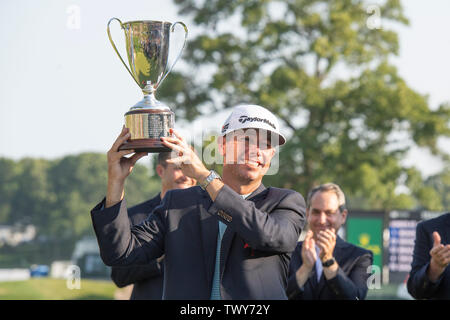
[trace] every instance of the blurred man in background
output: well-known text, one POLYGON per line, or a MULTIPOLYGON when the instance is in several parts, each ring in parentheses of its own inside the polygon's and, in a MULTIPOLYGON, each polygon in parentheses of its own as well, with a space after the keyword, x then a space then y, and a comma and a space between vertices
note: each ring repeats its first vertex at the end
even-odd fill
POLYGON ((346 221, 347 213, 344 194, 338 184, 328 183, 319 186, 311 190, 307 199, 307 222, 309 226, 309 230, 303 242, 299 242, 292 256, 290 266, 287 292, 289 299, 321 300, 338 299, 364 299, 367 293, 367 280, 370 275, 367 271, 373 260, 373 254, 369 251, 346 242, 337 235, 337 231, 346 221))
POLYGON ((411 271, 408 280, 407 285, 409 293, 416 299, 450 299, 450 270, 449 266, 450 262, 450 212, 436 218, 425 221, 418 224, 416 230, 416 237, 411 271))
MULTIPOLYGON (((112 267, 111 277, 115 284, 120 288, 133 284, 130 300, 161 300, 163 289, 163 260, 164 256, 161 257, 150 262, 149 264, 129 267, 112 267)), ((161 192, 153 198, 129 209, 128 214, 131 225, 138 225, 147 218, 154 208, 160 204, 167 191, 175 189, 184 189, 196 185, 196 180, 186 176, 182 172, 180 168, 167 162, 170 156, 171 152, 161 152, 158 156, 156 171, 161 180, 161 192)))

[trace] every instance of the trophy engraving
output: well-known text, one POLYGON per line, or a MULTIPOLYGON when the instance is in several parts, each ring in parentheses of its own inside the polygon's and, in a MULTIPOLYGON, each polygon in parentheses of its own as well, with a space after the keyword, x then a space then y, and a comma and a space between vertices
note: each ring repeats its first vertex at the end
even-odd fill
POLYGON ((129 73, 143 92, 144 98, 133 106, 125 114, 125 126, 130 130, 131 138, 118 149, 127 150, 133 149, 137 152, 155 152, 172 151, 160 143, 160 137, 166 137, 170 135, 169 131, 174 125, 174 114, 168 106, 155 98, 157 88, 171 71, 181 55, 186 43, 188 32, 186 25, 180 21, 175 23, 155 21, 132 21, 123 23, 117 18, 113 18, 108 21, 107 30, 108 36, 114 50, 129 73), (167 69, 169 51, 170 35, 177 24, 183 26, 185 33, 184 42, 180 52, 170 67, 167 69), (121 57, 112 39, 110 31, 110 23, 114 20, 118 21, 125 34, 125 41, 129 67, 121 57))

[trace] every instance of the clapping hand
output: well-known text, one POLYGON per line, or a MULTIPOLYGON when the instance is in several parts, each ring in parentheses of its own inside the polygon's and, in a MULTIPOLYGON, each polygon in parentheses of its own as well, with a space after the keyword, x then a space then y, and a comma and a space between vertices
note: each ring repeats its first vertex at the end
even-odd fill
POLYGON ((432 281, 436 281, 450 263, 450 245, 448 244, 444 246, 441 242, 441 238, 438 232, 433 232, 432 237, 433 235, 433 247, 430 251, 431 260, 430 261, 430 265, 428 271, 428 276, 432 281))
POLYGON ((302 249, 301 253, 302 255, 303 264, 308 271, 311 271, 313 268, 317 259, 317 255, 315 245, 315 241, 313 238, 313 233, 310 229, 307 233, 305 238, 303 242, 302 249))
POLYGON ((321 261, 324 262, 332 258, 333 258, 333 253, 336 243, 336 235, 334 227, 329 229, 323 230, 319 231, 319 232, 316 237, 317 241, 317 244, 320 249, 320 251, 319 256, 321 261))

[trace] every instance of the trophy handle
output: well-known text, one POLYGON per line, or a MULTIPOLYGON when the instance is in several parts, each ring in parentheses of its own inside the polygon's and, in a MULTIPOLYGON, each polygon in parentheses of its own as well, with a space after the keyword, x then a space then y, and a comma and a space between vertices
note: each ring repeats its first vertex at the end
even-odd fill
MULTIPOLYGON (((186 44, 188 34, 188 30, 186 25, 183 22, 179 21, 173 24, 171 28, 171 32, 174 32, 174 29, 175 25, 179 24, 183 26, 185 32, 185 36, 183 45, 178 55, 170 67, 165 73, 159 82, 158 85, 159 86, 162 82, 172 70, 174 66, 177 62, 181 56, 186 44)), ((167 69, 167 64, 166 67, 167 69)))
POLYGON ((110 24, 113 20, 117 20, 120 24, 120 25, 123 30, 123 25, 120 19, 114 17, 109 20, 107 26, 107 33, 111 44, 116 53, 127 70, 139 87, 140 87, 140 85, 133 75, 131 71, 125 62, 122 58, 115 45, 112 39, 110 31, 110 24))

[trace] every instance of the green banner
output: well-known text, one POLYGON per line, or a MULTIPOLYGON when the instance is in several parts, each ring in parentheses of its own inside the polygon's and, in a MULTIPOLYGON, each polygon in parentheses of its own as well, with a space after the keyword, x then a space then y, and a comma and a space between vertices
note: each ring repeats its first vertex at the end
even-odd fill
POLYGON ((383 220, 380 218, 355 218, 347 217, 347 231, 346 233, 347 241, 353 244, 366 249, 372 251, 374 259, 373 264, 382 268, 382 252, 383 244, 382 240, 383 228, 383 220))

